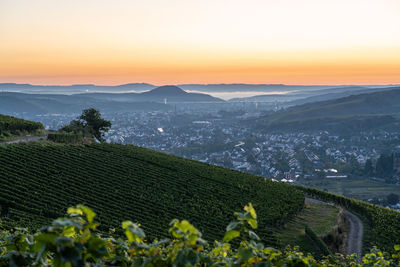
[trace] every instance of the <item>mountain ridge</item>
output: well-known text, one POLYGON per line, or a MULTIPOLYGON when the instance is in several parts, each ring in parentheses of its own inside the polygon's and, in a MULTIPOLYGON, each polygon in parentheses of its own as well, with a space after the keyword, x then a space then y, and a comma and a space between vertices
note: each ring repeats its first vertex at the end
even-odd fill
MULTIPOLYGON (((121 92, 121 89, 139 92, 153 89, 161 86, 141 82, 143 83, 129 83, 117 85, 76 84, 68 85, 37 85, 26 83, 0 83, 0 91, 7 91, 24 90, 20 92, 37 92, 56 93, 61 90, 61 92, 70 94, 75 93, 83 93, 87 90, 92 90, 88 92, 107 92, 112 91, 117 92, 121 92)), ((257 84, 235 83, 232 84, 224 83, 218 84, 179 84, 173 85, 186 90, 190 90, 206 92, 223 92, 246 91, 258 91, 269 92, 277 90, 277 89, 289 91, 309 89, 316 90, 338 88, 345 88, 357 86, 357 85, 296 85, 274 84, 257 84)), ((358 85, 358 86, 372 88, 370 87, 379 88, 400 86, 395 84, 389 84, 385 85, 358 85)))
POLYGON ((165 104, 165 100, 169 103, 198 102, 224 102, 224 100, 205 94, 195 93, 188 93, 181 89, 175 86, 165 86, 163 87, 158 87, 149 91, 141 93, 90 93, 66 95, 62 94, 29 94, 18 92, 0 92, 0 113, 10 114, 27 112, 36 114, 75 112, 77 113, 86 108, 90 107, 94 107, 106 112, 113 111, 161 110, 171 110, 173 106, 165 104))
POLYGON ((360 124, 361 129, 370 127, 376 125, 382 126, 382 123, 390 124, 398 122, 395 115, 400 112, 400 87, 393 89, 375 92, 352 95, 336 99, 302 104, 303 105, 294 106, 260 118, 256 120, 257 126, 259 128, 295 130, 305 130, 308 128, 314 130, 318 129, 323 130, 332 129, 338 126, 342 123, 347 126, 351 126, 351 119, 360 124))

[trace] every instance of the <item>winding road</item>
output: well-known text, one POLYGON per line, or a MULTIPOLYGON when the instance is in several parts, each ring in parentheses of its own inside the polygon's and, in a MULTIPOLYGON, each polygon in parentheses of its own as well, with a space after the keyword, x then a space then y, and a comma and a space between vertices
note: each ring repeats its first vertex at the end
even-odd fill
MULTIPOLYGON (((362 247, 363 235, 364 229, 362 221, 355 215, 347 210, 344 210, 344 214, 349 222, 349 231, 347 236, 346 255, 357 254, 357 261, 361 263, 362 253, 362 247)), ((305 201, 311 203, 318 204, 333 205, 328 203, 315 199, 310 198, 306 198, 305 201)))

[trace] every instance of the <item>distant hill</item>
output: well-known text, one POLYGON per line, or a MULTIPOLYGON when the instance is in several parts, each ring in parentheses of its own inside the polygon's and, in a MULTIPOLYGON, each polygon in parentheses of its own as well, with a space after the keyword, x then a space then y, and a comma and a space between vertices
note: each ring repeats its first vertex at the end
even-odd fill
POLYGON ((118 93, 121 92, 134 91, 138 92, 142 91, 151 90, 157 86, 145 83, 132 83, 114 86, 107 86, 87 84, 75 85, 35 85, 27 84, 5 83, 0 83, 0 91, 14 92, 29 93, 36 93, 59 94, 74 94, 88 92, 114 92, 118 93))
POLYGON ((84 97, 90 97, 98 99, 119 101, 126 102, 134 102, 145 101, 163 103, 166 99, 167 103, 175 102, 224 102, 224 100, 217 98, 211 96, 207 94, 195 93, 188 93, 176 86, 161 86, 146 92, 138 93, 107 94, 103 93, 85 94, 84 97))
POLYGON ((142 95, 147 96, 163 96, 161 97, 168 96, 172 96, 172 97, 188 95, 185 91, 180 88, 176 86, 166 85, 168 86, 164 86, 158 87, 147 92, 142 93, 142 95))
POLYGON ((391 87, 383 88, 379 87, 375 88, 371 87, 351 86, 343 86, 341 87, 333 87, 318 89, 318 87, 311 89, 306 87, 300 90, 290 91, 284 94, 264 94, 247 97, 235 98, 228 100, 231 102, 239 101, 258 102, 279 102, 280 106, 286 107, 308 103, 328 100, 340 98, 348 96, 366 93, 370 93, 378 91, 394 89, 391 87))
MULTIPOLYGON (((140 92, 151 90, 158 86, 146 83, 132 83, 110 86, 87 84, 65 85, 38 85, 9 83, 0 83, 0 91, 28 93, 64 94, 91 93, 99 92, 110 93, 117 93, 140 92)), ((182 89, 203 92, 233 92, 240 91, 244 92, 251 91, 265 92, 284 91, 292 92, 297 91, 313 91, 342 88, 343 89, 354 87, 354 85, 295 85, 273 84, 182 84, 176 86, 182 89)), ((364 85, 361 87, 372 88, 379 88, 395 86, 395 85, 364 85)))
POLYGON ((338 86, 322 85, 323 86, 316 85, 295 85, 273 84, 180 84, 179 87, 185 90, 190 90, 206 92, 233 92, 240 91, 244 92, 249 91, 269 92, 280 91, 285 91, 308 90, 315 90, 333 88, 338 86))
POLYGON ((398 122, 397 115, 400 111, 400 87, 367 94, 352 95, 347 97, 325 101, 310 103, 305 104, 288 108, 285 110, 257 119, 256 123, 258 127, 271 130, 315 130, 319 129, 324 130, 365 130, 392 124, 398 122))
POLYGON ((276 102, 274 101, 283 102, 287 102, 296 99, 298 99, 303 95, 299 94, 267 94, 263 95, 259 95, 248 97, 235 98, 229 99, 229 102, 276 102))
MULTIPOLYGON (((387 90, 392 90, 394 87, 382 88, 375 88, 355 87, 344 88, 346 89, 337 88, 318 91, 320 92, 320 94, 294 100, 285 103, 285 106, 292 106, 321 101, 325 101, 335 99, 337 99, 349 96, 361 94, 377 92, 387 90)), ((304 92, 305 96, 308 92, 304 92)), ((315 91, 312 92, 315 93, 315 91)))
POLYGON ((28 94, 4 92, 0 94, 0 113, 6 114, 25 113, 36 114, 59 113, 80 113, 84 108, 93 107, 99 109, 104 112, 121 112, 134 111, 171 110, 172 106, 159 103, 143 101, 138 101, 134 103, 130 102, 123 102, 112 99, 99 99, 85 95, 60 95, 38 94, 28 94))
POLYGON ((188 93, 176 86, 163 86, 141 93, 90 93, 66 95, 62 94, 29 94, 14 92, 0 92, 0 112, 5 114, 26 113, 35 114, 58 113, 80 113, 84 108, 93 107, 105 112, 151 111, 154 110, 170 110, 173 108, 168 103, 217 102, 224 102, 224 100, 205 94, 195 93, 188 93), (167 105, 165 105, 165 101, 167 101, 167 105))
MULTIPOLYGON (((72 94, 88 92, 90 93, 95 92, 106 92, 110 93, 115 92, 125 92, 129 91, 138 92, 145 91, 157 88, 157 86, 146 83, 134 83, 112 86, 108 86, 88 84, 66 85, 34 85, 28 84, 6 83, 0 83, 0 91, 9 91, 25 93, 40 93, 63 94, 72 94)), ((185 90, 194 90, 206 92, 246 91, 262 91, 266 92, 284 90, 293 91, 291 90, 322 89, 332 88, 336 86, 297 86, 278 84, 183 84, 177 86, 185 90)))
POLYGON ((161 86, 150 91, 139 94, 139 98, 148 100, 157 101, 162 101, 166 98, 168 102, 224 102, 224 100, 211 96, 207 94, 195 93, 188 93, 176 86, 161 86))

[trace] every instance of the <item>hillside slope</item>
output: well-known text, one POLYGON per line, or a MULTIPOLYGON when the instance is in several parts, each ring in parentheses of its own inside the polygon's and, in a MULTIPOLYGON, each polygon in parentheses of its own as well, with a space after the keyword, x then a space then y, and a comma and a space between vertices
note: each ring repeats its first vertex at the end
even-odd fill
POLYGON ((101 99, 97 99, 95 94, 73 95, 62 95, 40 94, 28 94, 8 92, 0 92, 0 113, 6 114, 21 113, 37 114, 58 113, 79 113, 84 109, 92 107, 102 110, 104 112, 128 112, 141 110, 141 111, 164 110, 172 109, 172 106, 161 103, 151 103, 147 101, 138 101, 134 103, 123 101, 125 102, 119 101, 118 97, 123 98, 122 94, 106 94, 109 98, 101 99))
POLYGON ((164 227, 174 218, 196 221, 196 226, 205 234, 205 238, 209 240, 221 239, 226 226, 230 222, 234 211, 251 201, 259 214, 259 232, 264 242, 273 243, 270 227, 280 226, 304 206, 304 194, 290 186, 265 180, 251 175, 180 158, 142 148, 131 146, 96 144, 84 146, 60 145, 20 145, 0 146, 0 176, 2 183, 0 190, 0 201, 3 225, 9 227, 17 225, 35 228, 65 214, 66 207, 80 203, 90 206, 97 212, 104 231, 114 227, 120 230, 120 221, 129 220, 140 222, 150 237, 162 237, 169 236, 164 227))
POLYGON ((105 112, 129 112, 136 111, 171 110, 172 106, 168 103, 205 102, 225 102, 221 99, 206 94, 194 93, 188 93, 181 89, 175 86, 162 86, 146 92, 140 93, 90 93, 69 95, 55 94, 29 94, 13 92, 0 92, 0 113, 8 114, 17 113, 42 114, 51 113, 78 113, 82 110, 91 107, 97 108, 105 112), (163 102, 167 100, 167 105, 163 102))
POLYGON ((39 131, 44 131, 44 127, 42 123, 30 121, 0 114, 0 141, 1 141, 17 136, 25 134, 32 134, 39 133, 39 131))
POLYGON ((224 100, 217 98, 207 94, 197 93, 189 93, 176 86, 161 86, 145 92, 137 93, 123 93, 119 94, 103 93, 83 94, 77 95, 79 96, 96 99, 105 100, 110 100, 122 102, 136 102, 143 101, 163 103, 166 99, 168 103, 173 102, 177 103, 182 102, 224 102, 224 100))
POLYGON ((267 127, 270 129, 289 130, 304 130, 308 129, 329 130, 345 126, 355 130, 361 130, 371 128, 371 126, 379 126, 397 123, 397 119, 395 115, 400 112, 400 87, 395 89, 365 94, 353 95, 346 97, 332 100, 310 103, 292 107, 265 117, 258 119, 257 123, 259 127, 267 127))

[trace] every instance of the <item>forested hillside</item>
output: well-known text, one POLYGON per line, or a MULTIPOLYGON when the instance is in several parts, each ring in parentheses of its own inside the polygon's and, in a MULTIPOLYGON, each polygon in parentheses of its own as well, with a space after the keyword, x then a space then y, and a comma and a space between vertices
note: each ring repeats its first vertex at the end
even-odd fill
POLYGON ((0 141, 5 138, 10 137, 14 135, 20 135, 26 133, 33 133, 40 130, 44 130, 44 126, 40 123, 26 120, 0 114, 0 141))
POLYGON ((292 107, 258 119, 256 123, 260 129, 277 130, 289 131, 300 130, 304 131, 315 130, 348 131, 359 131, 372 129, 378 127, 395 127, 399 125, 398 114, 400 110, 400 88, 394 88, 389 90, 386 89, 382 91, 372 93, 355 95, 332 100, 309 103, 292 107))
POLYGON ((271 229, 282 225, 302 208, 304 204, 303 193, 288 185, 267 180, 247 174, 176 157, 132 146, 97 144, 83 146, 73 145, 11 145, 0 147, 0 173, 2 184, 0 191, 1 219, 4 227, 23 226, 35 229, 49 222, 53 219, 64 215, 67 207, 79 203, 86 204, 96 210, 103 232, 108 232, 110 228, 119 229, 120 220, 130 220, 141 223, 149 237, 166 237, 165 226, 174 218, 196 221, 196 226, 205 234, 204 238, 208 240, 220 239, 235 210, 249 202, 253 203, 259 214, 259 233, 264 242, 271 245, 275 242, 271 235, 271 229))

